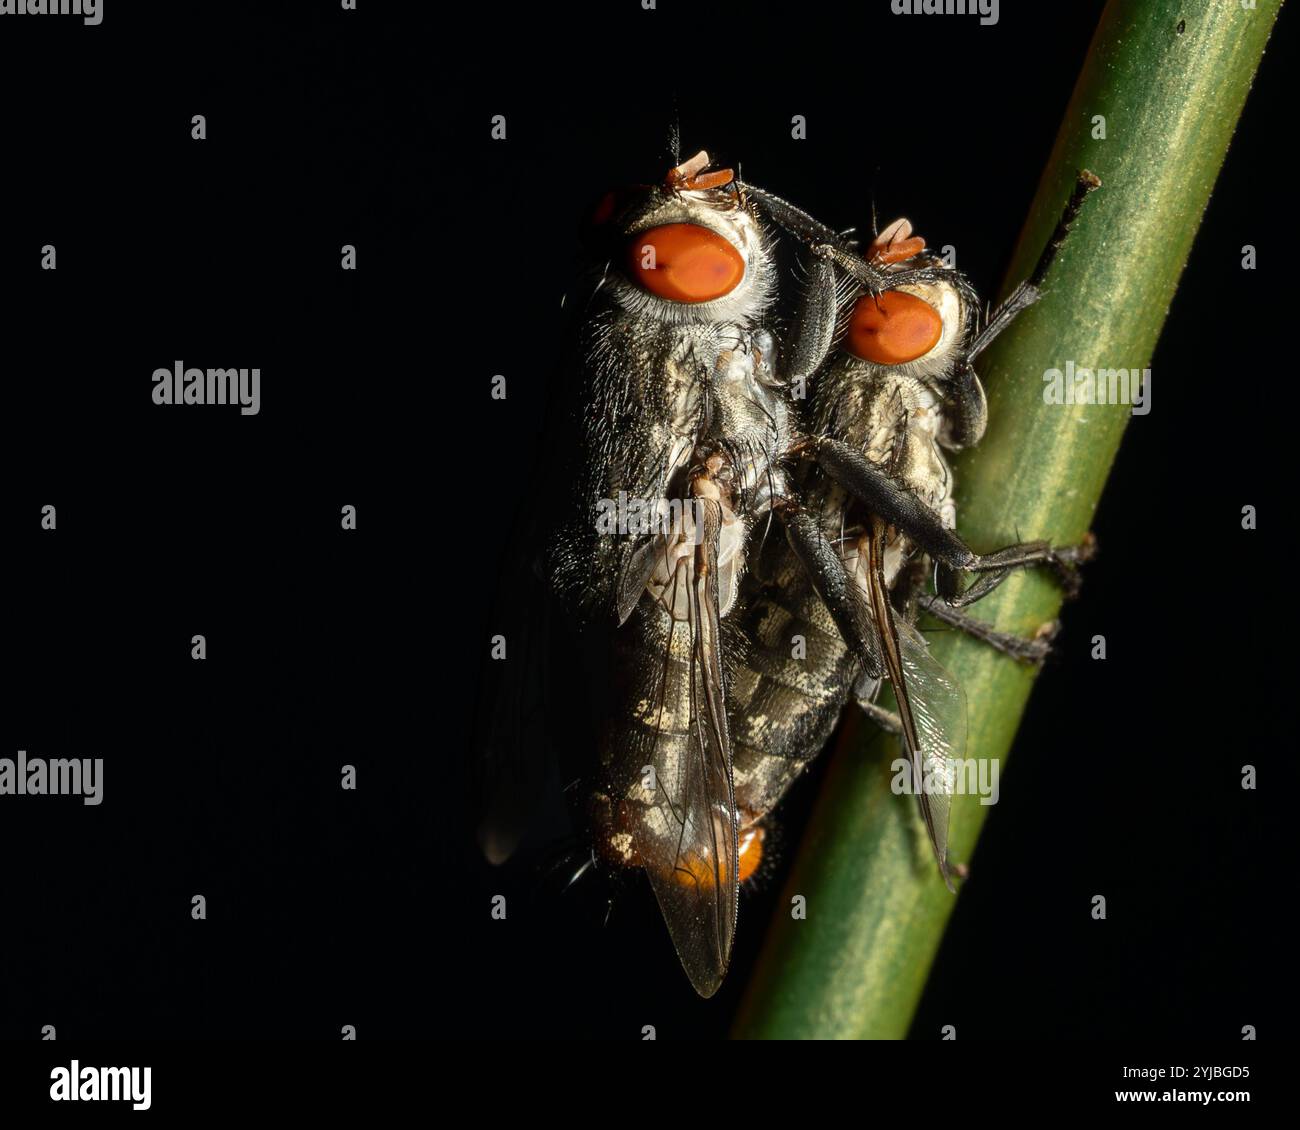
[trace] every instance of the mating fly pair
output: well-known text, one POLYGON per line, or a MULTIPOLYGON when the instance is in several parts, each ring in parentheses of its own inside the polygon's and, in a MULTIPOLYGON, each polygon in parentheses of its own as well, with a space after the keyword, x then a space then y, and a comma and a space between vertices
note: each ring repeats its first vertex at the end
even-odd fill
MULTIPOLYGON (((663 182, 607 196, 593 217, 591 289, 576 330, 565 419, 574 432, 565 479, 572 505, 545 536, 541 572, 570 617, 609 624, 611 685, 600 735, 579 791, 595 857, 614 867, 645 870, 691 984, 706 998, 722 983, 734 939, 740 886, 762 855, 762 822, 828 738, 844 705, 854 696, 876 721, 900 733, 918 781, 938 779, 964 742, 965 702, 953 678, 932 659, 913 624, 919 607, 1023 660, 1042 658, 1047 641, 1004 636, 962 612, 1018 566, 1048 565, 1070 586, 1085 551, 1032 542, 978 555, 956 535, 952 482, 942 451, 976 443, 984 431, 986 401, 972 362, 997 333, 1038 297, 1038 286, 1094 178, 1084 175, 1033 276, 981 327, 974 294, 963 276, 932 256, 904 220, 889 225, 862 251, 798 208, 716 169, 702 153, 669 171, 663 182), (665 518, 651 529, 610 526, 611 506, 629 499, 665 518), (801 287, 783 278, 774 249, 779 233, 793 237, 806 267, 801 287), (886 680, 894 690, 897 714, 874 702, 886 680), (932 566, 935 592, 921 591, 932 566)), ((920 809, 943 877, 948 883, 947 794, 917 785, 920 809)), ((489 854, 500 858, 514 833, 488 827, 489 854)))

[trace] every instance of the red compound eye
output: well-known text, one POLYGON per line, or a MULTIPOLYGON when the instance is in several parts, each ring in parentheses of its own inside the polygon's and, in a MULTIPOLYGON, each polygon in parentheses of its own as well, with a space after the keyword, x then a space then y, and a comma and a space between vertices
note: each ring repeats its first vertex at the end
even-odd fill
POLYGON ((634 236, 629 246, 628 265, 632 278, 650 293, 674 302, 699 303, 714 300, 731 292, 743 278, 745 266, 741 253, 727 240, 709 229, 689 223, 673 223, 649 229, 634 236))
POLYGON ((935 308, 920 298, 902 291, 890 291, 878 296, 865 295, 859 300, 852 315, 845 344, 847 349, 856 356, 865 360, 886 365, 900 364, 915 360, 929 352, 941 339, 943 327, 942 317, 935 308))

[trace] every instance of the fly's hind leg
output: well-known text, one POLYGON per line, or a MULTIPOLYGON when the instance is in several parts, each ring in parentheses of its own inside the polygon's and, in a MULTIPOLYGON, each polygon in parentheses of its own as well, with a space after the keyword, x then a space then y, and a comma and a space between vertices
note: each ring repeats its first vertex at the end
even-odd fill
POLYGON ((975 603, 991 593, 1017 568, 1036 566, 1051 568, 1067 599, 1077 596, 1081 583, 1078 567, 1095 556, 1096 540, 1089 532, 1078 546, 1055 547, 1044 541, 1019 543, 985 555, 974 555, 972 560, 957 564, 940 559, 935 564, 935 590, 951 608, 961 608, 975 603), (982 574, 966 590, 960 590, 960 571, 982 574))
POLYGON ((923 591, 926 570, 924 559, 912 559, 896 581, 894 599, 898 611, 910 622, 914 621, 918 611, 927 613, 943 623, 987 644, 996 650, 1021 662, 1037 665, 1047 658, 1060 625, 1056 620, 1043 624, 1035 634, 1029 638, 995 629, 989 623, 954 608, 941 599, 923 591))
POLYGON ((897 714, 873 702, 859 700, 858 705, 864 714, 868 718, 883 730, 894 735, 901 735, 902 729, 901 720, 897 714))
POLYGON ((997 630, 986 622, 963 612, 936 596, 926 594, 919 597, 918 602, 920 608, 945 624, 962 631, 974 638, 1021 662, 1037 665, 1043 662, 1050 653, 1053 641, 1060 625, 1054 620, 1044 624, 1034 636, 1028 638, 997 630))
POLYGON ((896 736, 902 736, 902 721, 897 713, 879 705, 876 700, 882 686, 882 678, 865 671, 858 676, 852 690, 853 699, 866 717, 883 730, 896 736))

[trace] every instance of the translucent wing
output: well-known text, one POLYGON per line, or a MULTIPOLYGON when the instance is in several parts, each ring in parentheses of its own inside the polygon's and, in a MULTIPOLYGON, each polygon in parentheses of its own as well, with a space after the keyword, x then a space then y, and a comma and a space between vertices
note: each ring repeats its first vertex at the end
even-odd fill
POLYGON ((926 642, 919 632, 904 620, 895 623, 899 639, 903 676, 910 702, 919 749, 908 751, 913 763, 913 781, 922 781, 922 791, 918 794, 934 850, 945 879, 951 889, 947 858, 947 842, 954 772, 965 755, 967 728, 967 711, 964 691, 951 673, 933 658, 926 642))
POLYGON ((912 764, 912 781, 935 855, 947 887, 954 890, 947 856, 947 846, 954 762, 964 756, 966 733, 966 707, 964 694, 955 679, 931 655, 922 637, 911 626, 895 617, 884 581, 883 566, 886 525, 882 520, 874 517, 870 542, 869 582, 872 611, 880 632, 885 668, 895 692, 904 745, 912 764))
POLYGON ((686 619, 671 619, 662 603, 644 600, 628 625, 643 651, 634 723, 611 763, 643 767, 640 777, 615 794, 633 801, 620 824, 630 837, 631 857, 645 869, 683 966, 695 989, 705 998, 714 994, 726 973, 735 932, 738 900, 737 829, 730 746, 723 686, 717 561, 721 513, 717 502, 701 499, 702 535, 692 555, 677 560, 665 603, 676 608, 682 586, 686 586, 686 619))

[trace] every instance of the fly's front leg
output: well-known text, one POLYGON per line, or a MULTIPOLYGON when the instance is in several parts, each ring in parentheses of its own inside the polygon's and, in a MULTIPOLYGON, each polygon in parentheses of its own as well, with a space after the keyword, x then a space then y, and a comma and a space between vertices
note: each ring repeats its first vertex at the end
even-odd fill
POLYGON ((982 331, 977 335, 968 352, 967 359, 973 361, 1013 320, 1022 311, 1039 300, 1046 277, 1059 251, 1063 247, 1089 193, 1102 185, 1100 179, 1088 170, 1082 170, 1078 175, 1071 195, 1064 208, 1052 235, 1044 247, 1029 279, 1019 284, 995 310, 982 331))
POLYGON ((1085 169, 1079 173, 1074 189, 1029 279, 1019 284, 993 312, 983 328, 974 339, 946 395, 946 406, 951 446, 958 448, 977 443, 985 431, 987 412, 984 393, 972 363, 1014 320, 1021 312, 1038 301, 1042 294, 1042 285, 1058 253, 1063 246, 1088 194, 1100 185, 1100 179, 1085 169))
POLYGON ((946 445, 954 450, 974 445, 982 439, 987 426, 987 402, 984 390, 973 366, 967 360, 946 387, 944 401, 944 417, 947 423, 946 445))
POLYGON ((805 211, 776 195, 753 185, 743 184, 741 190, 756 201, 763 212, 782 228, 806 244, 814 246, 818 244, 836 245, 840 244, 840 236, 833 230, 815 219, 805 211))
POLYGON ((827 357, 833 343, 838 305, 834 263, 823 244, 813 246, 807 280, 792 324, 788 353, 782 361, 782 383, 796 387, 801 398, 805 395, 806 384, 827 357))
POLYGON ((991 592, 1014 568, 1035 565, 1051 567, 1068 593, 1077 587, 1077 565, 1091 557, 1096 544, 1089 538, 1079 547, 1057 548, 1044 541, 1021 543, 984 555, 976 553, 952 530, 944 525, 940 516, 915 495, 906 490, 856 448, 830 437, 817 437, 803 442, 803 449, 810 452, 827 475, 875 514, 906 535, 936 561, 936 590, 947 603, 957 608, 972 603, 991 592), (964 592, 959 590, 959 575, 964 572, 985 574, 964 592))
POLYGON ((952 269, 935 265, 893 269, 886 272, 863 260, 860 256, 836 244, 826 244, 823 252, 848 275, 862 284, 868 293, 877 295, 905 284, 914 284, 941 281, 951 277, 952 269))
MULTIPOLYGON (((838 307, 834 256, 841 237, 794 205, 768 192, 746 185, 743 190, 753 197, 771 219, 806 245, 809 250, 808 278, 792 322, 788 347, 781 363, 782 384, 798 384, 811 378, 829 353, 833 342, 838 307)), ((873 272, 873 280, 880 285, 879 272, 873 272)))

